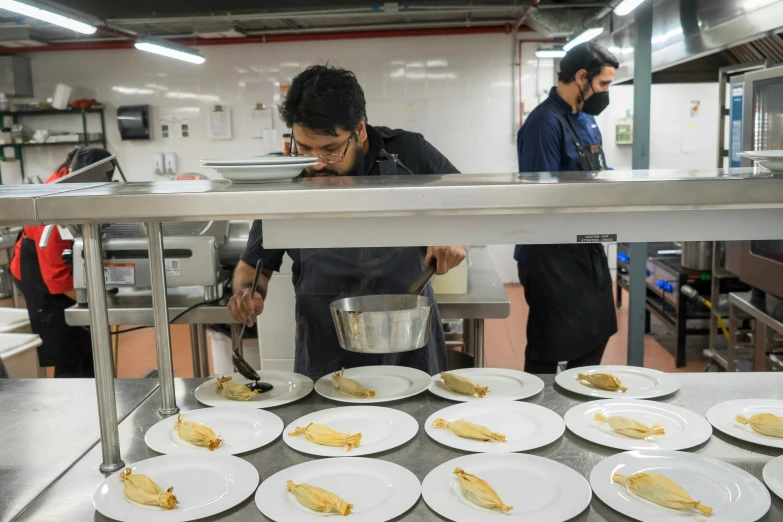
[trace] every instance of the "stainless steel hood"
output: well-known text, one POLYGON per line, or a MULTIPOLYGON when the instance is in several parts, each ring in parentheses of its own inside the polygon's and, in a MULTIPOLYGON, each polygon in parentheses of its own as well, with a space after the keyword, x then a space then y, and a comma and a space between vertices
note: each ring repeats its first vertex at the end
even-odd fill
MULTIPOLYGON (((783 60, 783 43, 777 33, 783 32, 783 0, 656 0, 653 7, 652 68, 654 73, 666 70, 682 64, 709 57, 716 67, 713 82, 719 66, 768 58, 772 64, 783 60)), ((619 17, 613 16, 603 21, 612 31, 601 39, 601 43, 615 52, 622 64, 616 77, 617 82, 629 81, 633 76, 633 50, 635 39, 635 24, 632 16, 619 17)))

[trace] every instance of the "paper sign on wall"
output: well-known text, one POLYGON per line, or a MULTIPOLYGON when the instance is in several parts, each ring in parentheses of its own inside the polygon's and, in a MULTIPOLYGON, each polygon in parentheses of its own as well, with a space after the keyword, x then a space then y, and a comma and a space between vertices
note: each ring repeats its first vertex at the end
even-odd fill
POLYGON ((231 110, 218 104, 209 115, 209 135, 211 140, 228 140, 232 139, 231 110))
POLYGON ((268 108, 263 104, 259 103, 253 111, 252 109, 250 122, 251 128, 251 137, 266 139, 268 135, 268 132, 274 128, 273 119, 273 114, 272 109, 268 108))

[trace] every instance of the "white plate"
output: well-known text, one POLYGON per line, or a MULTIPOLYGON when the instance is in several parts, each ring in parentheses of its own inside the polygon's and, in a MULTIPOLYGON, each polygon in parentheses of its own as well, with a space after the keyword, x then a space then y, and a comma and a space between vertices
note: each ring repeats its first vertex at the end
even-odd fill
POLYGON ((300 175, 306 167, 317 164, 316 163, 299 163, 287 165, 265 165, 243 166, 212 166, 206 167, 217 172, 224 178, 237 183, 251 183, 268 182, 287 181, 295 178, 300 175))
POLYGON ((381 365, 352 368, 345 370, 344 376, 355 380, 367 388, 377 392, 373 398, 356 398, 341 391, 336 387, 331 373, 326 375, 317 381, 315 385, 315 391, 322 396, 339 402, 365 404, 389 402, 414 396, 426 390, 430 384, 430 377, 427 373, 417 369, 398 366, 381 365))
POLYGON ((384 522, 402 515, 418 501, 421 491, 421 484, 414 474, 397 464, 375 459, 353 458, 335 458, 326 460, 317 460, 290 467, 267 478, 260 486, 255 497, 257 507, 265 516, 277 522, 294 522, 324 520, 325 516, 330 518, 337 514, 327 515, 317 513, 302 506, 293 494, 287 491, 286 481, 291 480, 296 484, 306 484, 323 488, 339 496, 354 507, 347 519, 353 522, 384 522))
POLYGON ((709 409, 706 414, 708 421, 717 429, 726 434, 748 442, 775 448, 783 449, 783 438, 777 438, 755 433, 749 425, 742 425, 735 421, 736 414, 741 414, 747 417, 760 413, 771 413, 778 416, 783 416, 783 400, 761 399, 741 399, 719 403, 709 409))
POLYGON ((578 405, 570 409, 564 416, 566 426, 575 434, 589 441, 600 445, 623 450, 680 450, 690 448, 709 440, 712 433, 712 427, 706 419, 689 410, 666 403, 629 399, 612 399, 595 401, 578 405), (657 424, 664 428, 666 435, 652 436, 651 440, 635 439, 618 434, 607 423, 594 420, 595 413, 600 413, 607 417, 619 415, 631 418, 648 426, 657 424))
POLYGON ((532 450, 546 445, 558 439, 565 431, 564 421, 558 414, 544 407, 527 403, 503 400, 491 400, 483 402, 464 403, 448 407, 436 412, 428 418, 425 424, 425 432, 437 442, 459 450, 483 453, 507 453, 532 450), (436 428, 431 425, 439 417, 451 422, 461 419, 485 426, 494 432, 506 435, 506 442, 482 441, 458 437, 447 428, 436 428))
POLYGON ((728 463, 691 453, 670 451, 634 451, 617 454, 606 458, 594 467, 590 475, 590 484, 595 494, 610 507, 632 518, 645 522, 693 522, 704 519, 714 522, 753 522, 764 516, 771 504, 770 495, 762 483, 750 474, 728 463), (713 513, 708 517, 695 510, 676 510, 664 507, 641 498, 629 492, 626 487, 612 482, 611 477, 614 472, 629 475, 640 472, 651 472, 663 475, 673 480, 683 487, 693 499, 713 508, 713 513))
POLYGON ((763 469, 763 478, 769 489, 783 500, 783 456, 778 457, 773 459, 767 463, 763 469))
POLYGON ((327 457, 357 457, 382 452, 401 446, 413 438, 418 431, 418 423, 412 416, 396 409, 372 406, 347 406, 323 410, 303 416, 286 427, 283 433, 283 439, 287 445, 298 451, 312 455, 327 457), (339 431, 350 434, 362 433, 360 446, 347 451, 345 447, 340 448, 321 445, 310 442, 305 436, 289 436, 298 427, 305 427, 311 423, 322 424, 339 431))
POLYGON ((770 170, 779 172, 783 171, 783 150, 772 150, 768 151, 757 151, 739 152, 738 155, 756 161, 761 166, 770 170))
POLYGON ((282 165, 308 163, 314 163, 313 158, 302 156, 290 157, 292 156, 265 156, 258 157, 231 159, 205 159, 199 160, 201 165, 205 167, 218 166, 246 166, 269 165, 282 165))
POLYGON ((239 504, 251 495, 258 485, 259 474, 253 465, 239 458, 227 455, 165 455, 141 461, 131 466, 133 473, 146 475, 164 489, 174 486, 173 493, 180 503, 172 510, 138 504, 128 499, 125 495, 123 481, 119 476, 123 470, 113 473, 100 484, 93 496, 94 508, 108 518, 124 522, 181 522, 199 519, 221 513, 239 504))
MULTIPOLYGON (((200 385, 195 391, 195 396, 198 401, 207 406, 218 407, 265 408, 271 408, 297 401, 307 396, 313 389, 313 380, 303 375, 285 371, 266 370, 257 372, 261 381, 269 383, 274 386, 273 390, 256 395, 248 401, 237 401, 226 399, 217 392, 217 377, 211 378, 200 385)), ((252 382, 235 372, 231 381, 242 384, 252 382)))
POLYGON ((676 392, 680 387, 679 379, 672 375, 656 370, 638 367, 604 365, 602 366, 590 366, 566 370, 556 375, 555 381, 558 385, 571 392, 591 397, 598 398, 649 399, 662 397, 676 392), (625 392, 602 390, 576 380, 579 373, 611 373, 621 380, 623 385, 629 389, 625 392))
POLYGON ((592 496, 589 484, 579 473, 564 465, 546 458, 524 454, 481 454, 460 457, 442 464, 429 473, 423 482, 422 491, 423 497, 428 506, 442 516, 457 522, 484 522, 488 520, 531 522, 562 522, 575 517, 587 508, 592 496), (498 494, 504 503, 515 508, 506 513, 480 507, 465 499, 458 480, 452 471, 457 467, 486 481, 498 494))
POLYGON ((450 373, 463 376, 480 385, 489 389, 486 395, 482 398, 457 393, 450 390, 445 386, 439 374, 433 375, 429 389, 433 394, 446 399, 459 402, 482 401, 488 399, 496 399, 517 400, 529 398, 543 390, 544 382, 539 377, 522 371, 496 368, 470 368, 450 371, 450 373))
POLYGON ((173 416, 162 420, 150 428, 145 435, 145 442, 152 450, 165 454, 239 454, 262 447, 276 440, 283 430, 283 422, 277 415, 260 409, 234 408, 206 408, 183 412, 185 421, 196 422, 211 428, 224 443, 218 448, 212 451, 205 447, 192 445, 179 438, 174 424, 177 417, 173 416))

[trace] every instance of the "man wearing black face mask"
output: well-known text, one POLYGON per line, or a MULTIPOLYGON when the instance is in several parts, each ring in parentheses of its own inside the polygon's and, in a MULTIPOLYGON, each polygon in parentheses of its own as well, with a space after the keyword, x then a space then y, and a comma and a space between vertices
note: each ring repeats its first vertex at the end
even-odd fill
MULTIPOLYGON (((532 373, 555 373, 559 361, 568 361, 568 368, 599 364, 609 337, 617 331, 610 274, 604 248, 599 244, 570 244, 566 245, 518 245, 514 253, 530 310, 527 327, 527 344, 525 356, 525 371, 532 373)), ((601 138, 594 116, 600 114, 609 104, 609 87, 619 63, 605 48, 592 41, 572 47, 561 61, 557 87, 552 88, 548 99, 533 110, 518 133, 518 156, 520 172, 547 172, 598 171, 607 169, 601 138)))

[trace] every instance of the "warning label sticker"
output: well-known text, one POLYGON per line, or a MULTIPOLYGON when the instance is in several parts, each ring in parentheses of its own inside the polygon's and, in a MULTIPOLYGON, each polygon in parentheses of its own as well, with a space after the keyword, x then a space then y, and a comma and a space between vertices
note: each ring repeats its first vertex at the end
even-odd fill
POLYGON ((176 259, 165 259, 165 272, 166 276, 180 276, 180 260, 176 259))
POLYGON ((576 243, 598 243, 617 242, 617 234, 592 234, 590 235, 577 235, 576 243))
POLYGON ((104 276, 106 285, 135 285, 135 264, 104 264, 104 276))

